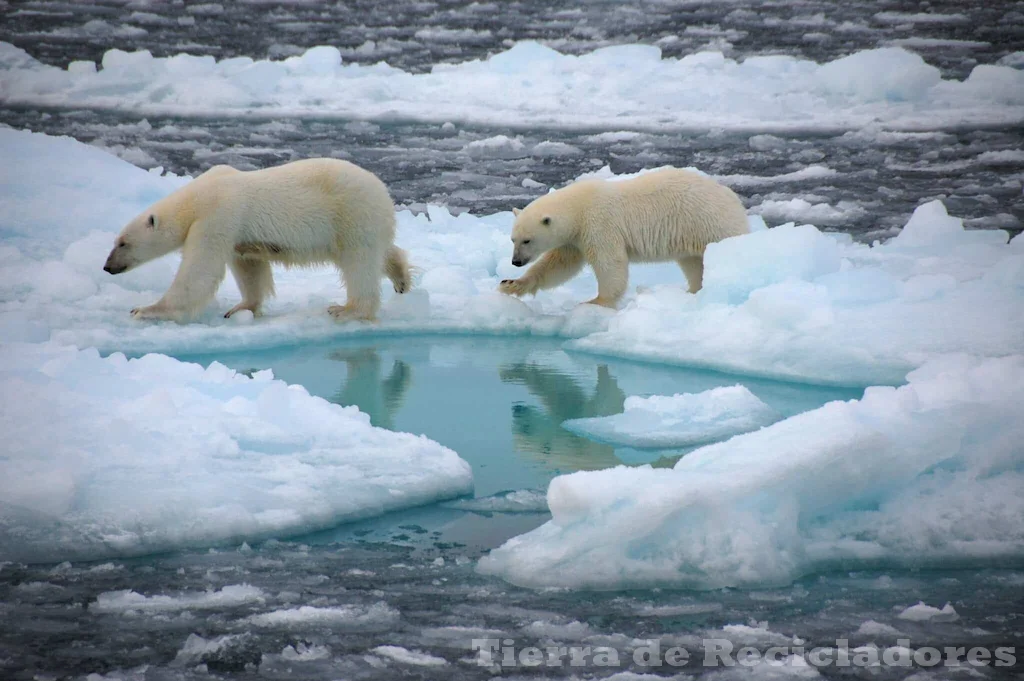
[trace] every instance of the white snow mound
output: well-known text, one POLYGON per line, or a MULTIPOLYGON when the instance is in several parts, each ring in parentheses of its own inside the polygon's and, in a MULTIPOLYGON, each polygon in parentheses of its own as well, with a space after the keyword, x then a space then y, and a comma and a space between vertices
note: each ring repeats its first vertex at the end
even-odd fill
MULTIPOLYGON (((671 470, 621 467, 554 478, 547 493, 552 520, 534 531, 512 539, 479 561, 481 571, 527 586, 614 588, 663 584, 695 589, 785 584, 802 575, 821 570, 878 565, 912 567, 971 565, 1024 556, 1024 457, 1024 422, 1015 416, 1024 394, 1024 356, 981 359, 960 355, 930 362, 909 374, 907 386, 869 388, 861 400, 832 403, 686 455, 671 470)), ((930 619, 938 610, 924 612, 930 619)))
POLYGON ((470 466, 450 450, 426 438, 377 429, 354 407, 342 408, 261 372, 250 378, 215 363, 208 368, 156 354, 128 361, 121 353, 104 358, 97 352, 44 344, 0 344, 0 423, 6 442, 0 465, 0 560, 53 561, 135 555, 176 548, 298 534, 393 510, 463 495, 473 490, 470 466))

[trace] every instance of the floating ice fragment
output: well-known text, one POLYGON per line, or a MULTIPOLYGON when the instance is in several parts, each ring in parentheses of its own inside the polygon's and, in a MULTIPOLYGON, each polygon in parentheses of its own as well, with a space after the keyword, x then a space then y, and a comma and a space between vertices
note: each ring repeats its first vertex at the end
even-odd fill
POLYGON ((99 593, 96 601, 89 606, 90 610, 102 613, 116 613, 133 612, 150 614, 186 610, 219 609, 250 603, 261 603, 267 598, 262 589, 245 584, 223 586, 220 590, 194 593, 185 593, 173 596, 161 595, 146 596, 130 590, 99 593))
POLYGON ((505 492, 500 492, 490 496, 471 499, 460 499, 444 503, 444 507, 481 513, 542 513, 547 511, 547 504, 546 495, 543 491, 525 489, 505 492))
POLYGON ((925 63, 919 55, 897 47, 891 47, 863 51, 833 61, 820 67, 815 78, 826 91, 858 98, 866 101, 883 100, 903 101, 922 99, 929 89, 941 81, 940 69, 925 63))
POLYGON ((250 616, 245 621, 249 624, 262 628, 289 629, 302 629, 327 626, 333 629, 352 630, 380 630, 394 625, 399 620, 399 612, 385 603, 381 602, 366 607, 349 605, 330 607, 301 606, 296 608, 278 610, 250 616))
POLYGON ((951 622, 959 619, 959 615, 950 603, 946 603, 941 609, 927 605, 923 602, 919 602, 918 604, 908 607, 901 612, 897 617, 904 620, 919 622, 951 622))
POLYGON ((564 422, 563 427, 582 436, 617 445, 646 448, 671 448, 716 441, 768 425, 779 419, 779 415, 741 384, 729 387, 716 388, 697 394, 678 394, 671 396, 627 397, 623 413, 605 417, 572 419, 564 422))
POLYGON ((443 658, 393 645, 383 645, 373 648, 371 652, 399 663, 417 666, 423 666, 434 667, 447 665, 449 663, 443 658))

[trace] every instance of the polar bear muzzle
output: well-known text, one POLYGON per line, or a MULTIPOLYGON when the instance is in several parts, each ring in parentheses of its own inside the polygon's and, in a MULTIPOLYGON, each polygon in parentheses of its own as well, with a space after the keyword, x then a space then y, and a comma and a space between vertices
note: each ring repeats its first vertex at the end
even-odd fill
POLYGON ((123 244, 117 244, 111 251, 106 260, 103 270, 113 275, 122 273, 129 269, 129 264, 125 262, 122 256, 126 256, 127 246, 123 244))

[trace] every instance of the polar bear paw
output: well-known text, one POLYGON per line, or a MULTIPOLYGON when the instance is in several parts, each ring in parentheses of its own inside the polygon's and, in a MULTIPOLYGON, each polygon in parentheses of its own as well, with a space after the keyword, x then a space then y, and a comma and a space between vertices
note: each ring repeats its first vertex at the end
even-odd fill
POLYGON ((339 321, 362 321, 371 322, 376 320, 376 315, 366 310, 346 305, 333 305, 328 308, 328 313, 335 319, 339 321))
POLYGON ((154 304, 148 306, 133 308, 130 312, 132 318, 142 320, 176 320, 178 316, 175 311, 159 304, 154 304))
POLYGON ((502 293, 519 297, 532 293, 531 287, 522 279, 508 279, 500 281, 499 290, 502 293))
POLYGON ((617 309, 617 301, 598 296, 595 298, 580 304, 581 305, 593 305, 608 308, 613 310, 617 309))
POLYGON ((247 310, 251 312, 255 318, 262 316, 262 311, 259 303, 248 303, 244 301, 229 309, 223 316, 225 318, 229 318, 238 312, 247 310))

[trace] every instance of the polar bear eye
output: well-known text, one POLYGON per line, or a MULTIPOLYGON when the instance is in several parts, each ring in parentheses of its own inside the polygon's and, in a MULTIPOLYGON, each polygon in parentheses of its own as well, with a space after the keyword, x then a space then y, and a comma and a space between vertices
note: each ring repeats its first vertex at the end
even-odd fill
POLYGON ((543 225, 548 226, 551 224, 551 218, 549 217, 544 217, 541 222, 543 225))
POLYGON ((148 218, 148 225, 151 229, 156 227, 156 220, 154 215, 150 214, 148 218))
POLYGON ((522 245, 527 245, 532 241, 528 239, 522 241, 522 245))

